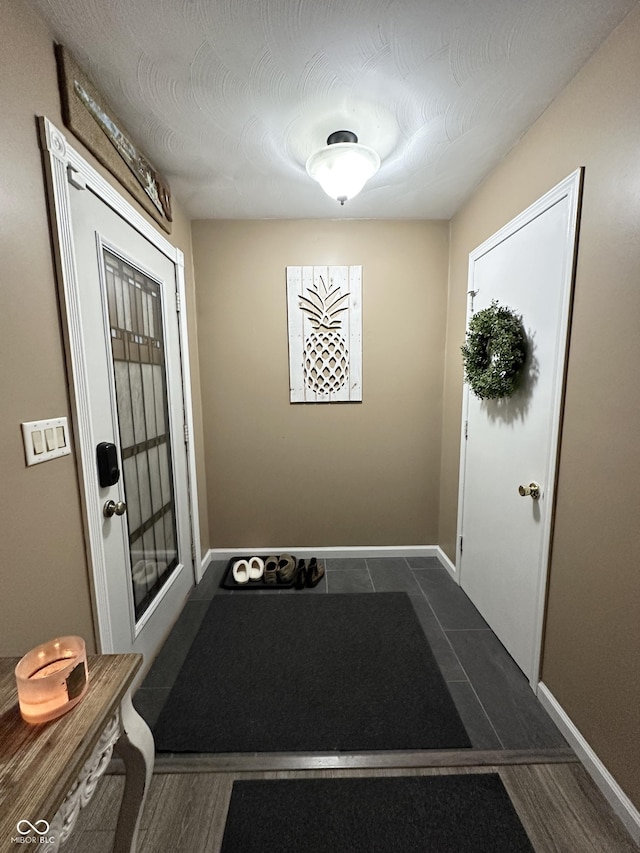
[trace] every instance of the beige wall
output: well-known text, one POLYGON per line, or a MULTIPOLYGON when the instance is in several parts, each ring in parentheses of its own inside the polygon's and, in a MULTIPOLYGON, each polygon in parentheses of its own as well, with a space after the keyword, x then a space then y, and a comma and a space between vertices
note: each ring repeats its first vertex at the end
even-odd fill
POLYGON ((304 221, 201 221, 193 223, 193 244, 197 286, 200 357, 211 534, 213 547, 355 546, 435 544, 437 536, 441 425, 441 397, 447 277, 448 225, 442 222, 304 221), (289 404, 289 390, 285 269, 286 265, 363 264, 363 403, 289 404))
MULTIPOLYGON (((36 643, 61 633, 79 633, 94 648, 89 582, 74 454, 29 468, 25 466, 20 422, 70 414, 63 347, 46 204, 42 162, 37 137, 35 115, 45 115, 62 129, 51 33, 23 0, 0 3, 1 68, 0 73, 0 113, 2 117, 0 171, 0 256, 2 260, 2 309, 0 313, 0 347, 3 368, 0 374, 0 469, 2 473, 0 528, 2 535, 2 586, 0 594, 0 655, 21 655, 36 643)), ((178 211, 174 241, 185 252, 190 317, 193 322, 193 284, 189 224, 178 211)), ((203 490, 203 543, 208 546, 206 495, 203 490)), ((197 354, 194 346, 192 369, 198 383, 197 354)), ((201 423, 196 432, 201 437, 201 423)))
POLYGON ((640 778, 637 747, 640 724, 640 523, 640 455, 638 448, 640 417, 640 331, 640 112, 638 108, 638 83, 640 79, 640 6, 623 23, 451 222, 450 286, 445 391, 440 543, 453 557, 455 545, 459 428, 461 413, 461 373, 459 348, 464 336, 468 252, 577 167, 586 167, 557 499, 542 678, 630 798, 640 807, 640 778))

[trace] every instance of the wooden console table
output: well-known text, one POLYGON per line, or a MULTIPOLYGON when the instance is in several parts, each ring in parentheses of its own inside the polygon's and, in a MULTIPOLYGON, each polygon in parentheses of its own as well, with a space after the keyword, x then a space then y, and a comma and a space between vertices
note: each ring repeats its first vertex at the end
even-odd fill
POLYGON ((89 689, 79 705, 57 720, 39 725, 26 724, 20 716, 14 670, 19 658, 0 658, 0 851, 22 850, 28 837, 37 838, 37 849, 49 853, 58 850, 71 833, 82 807, 87 804, 108 764, 114 749, 124 762, 126 773, 125 789, 119 815, 114 848, 115 853, 134 853, 140 819, 154 764, 154 744, 151 732, 131 704, 131 684, 142 662, 141 655, 126 654, 88 656, 89 689))

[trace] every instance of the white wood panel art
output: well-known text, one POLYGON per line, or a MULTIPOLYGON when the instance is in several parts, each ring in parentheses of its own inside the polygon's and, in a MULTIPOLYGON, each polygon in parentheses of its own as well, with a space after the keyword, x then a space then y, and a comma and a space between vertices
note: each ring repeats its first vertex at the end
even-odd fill
POLYGON ((361 310, 362 266, 288 266, 286 270, 289 349, 290 403, 362 402, 362 314, 361 310))

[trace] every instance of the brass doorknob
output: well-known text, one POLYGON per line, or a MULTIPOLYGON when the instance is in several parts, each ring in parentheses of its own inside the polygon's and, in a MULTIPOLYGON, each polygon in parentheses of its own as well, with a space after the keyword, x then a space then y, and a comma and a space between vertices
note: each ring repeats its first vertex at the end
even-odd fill
POLYGON ((534 500, 538 500, 540 496, 540 488, 539 484, 535 482, 531 482, 528 486, 520 485, 518 489, 520 496, 530 496, 534 500))
POLYGON ((104 504, 103 513, 105 517, 109 518, 114 515, 121 516, 126 512, 127 507, 125 502, 123 501, 114 502, 113 500, 109 500, 104 504))

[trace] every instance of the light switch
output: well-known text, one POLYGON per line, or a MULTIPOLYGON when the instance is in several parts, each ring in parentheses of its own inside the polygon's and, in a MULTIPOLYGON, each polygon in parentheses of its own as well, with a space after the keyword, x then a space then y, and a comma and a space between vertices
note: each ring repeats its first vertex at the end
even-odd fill
POLYGON ((54 459, 72 453, 69 444, 67 418, 63 417, 33 422, 26 422, 21 424, 25 452, 26 464, 29 466, 54 459))
POLYGON ((55 432, 53 428, 50 427, 45 429, 45 433, 46 449, 50 452, 56 449, 55 432))
POLYGON ((31 434, 32 443, 33 449, 34 454, 39 455, 44 452, 44 446, 43 435, 41 430, 34 430, 31 434))

